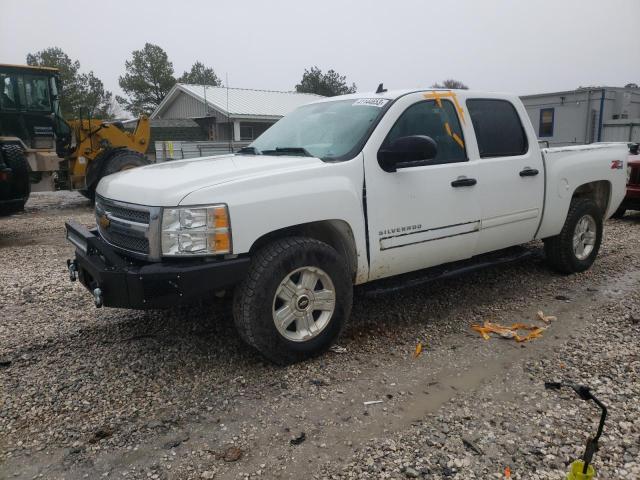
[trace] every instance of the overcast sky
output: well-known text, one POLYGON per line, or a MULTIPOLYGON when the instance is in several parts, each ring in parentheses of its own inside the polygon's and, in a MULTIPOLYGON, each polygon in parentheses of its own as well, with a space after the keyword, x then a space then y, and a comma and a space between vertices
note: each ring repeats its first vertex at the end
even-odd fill
POLYGON ((400 1, 272 0, 214 1, 164 0, 140 1, 1 0, 0 63, 25 63, 25 54, 56 45, 81 62, 82 71, 93 70, 110 90, 120 94, 118 79, 132 50, 141 48, 147 41, 165 48, 178 76, 197 59, 212 67, 223 81, 228 74, 229 86, 292 91, 306 67, 317 65, 323 70, 333 68, 357 84, 359 91, 373 90, 382 81, 389 88, 415 88, 453 77, 476 89, 513 92, 523 94, 562 90, 587 85, 621 86, 630 82, 640 83, 640 0, 512 0, 400 1))

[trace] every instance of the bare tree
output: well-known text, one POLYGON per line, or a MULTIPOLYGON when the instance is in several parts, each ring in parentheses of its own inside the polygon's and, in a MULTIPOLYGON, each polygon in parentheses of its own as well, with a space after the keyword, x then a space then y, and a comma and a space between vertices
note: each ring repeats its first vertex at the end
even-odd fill
POLYGON ((431 86, 432 88, 453 89, 462 89, 466 90, 470 88, 462 82, 454 79, 447 79, 440 83, 436 83, 431 86))

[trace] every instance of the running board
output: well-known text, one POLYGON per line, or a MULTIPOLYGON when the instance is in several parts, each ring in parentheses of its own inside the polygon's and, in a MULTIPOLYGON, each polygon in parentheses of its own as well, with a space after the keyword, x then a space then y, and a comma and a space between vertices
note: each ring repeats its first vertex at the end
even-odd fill
POLYGON ((405 289, 423 285, 439 280, 452 278, 489 267, 507 264, 530 258, 544 258, 541 248, 512 247, 507 249, 480 255, 469 259, 442 265, 374 281, 366 284, 359 288, 359 293, 365 296, 374 296, 382 294, 394 293, 405 289))

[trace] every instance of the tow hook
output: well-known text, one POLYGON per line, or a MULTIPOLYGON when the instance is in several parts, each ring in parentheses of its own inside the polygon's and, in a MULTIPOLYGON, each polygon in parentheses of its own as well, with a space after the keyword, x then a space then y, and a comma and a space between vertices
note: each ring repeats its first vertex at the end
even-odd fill
POLYGON ((74 282, 78 279, 78 275, 77 264, 75 260, 71 261, 73 260, 68 259, 67 262, 68 269, 70 281, 74 282))
POLYGON ((103 299, 102 290, 99 288, 95 288, 93 291, 94 300, 95 306, 100 309, 103 305, 103 299))

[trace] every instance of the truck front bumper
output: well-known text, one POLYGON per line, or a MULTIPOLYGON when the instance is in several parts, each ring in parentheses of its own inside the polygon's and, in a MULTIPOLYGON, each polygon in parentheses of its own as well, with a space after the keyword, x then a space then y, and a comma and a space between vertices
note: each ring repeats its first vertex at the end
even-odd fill
POLYGON ((144 262, 124 257, 108 244, 101 239, 96 229, 89 229, 73 220, 65 223, 68 240, 76 247, 75 258, 67 261, 71 281, 79 280, 93 295, 96 306, 102 306, 137 309, 151 309, 166 308, 198 299, 210 297, 213 292, 233 286, 242 280, 246 274, 249 266, 249 257, 241 257, 230 259, 202 258, 168 260, 156 263, 144 262))

